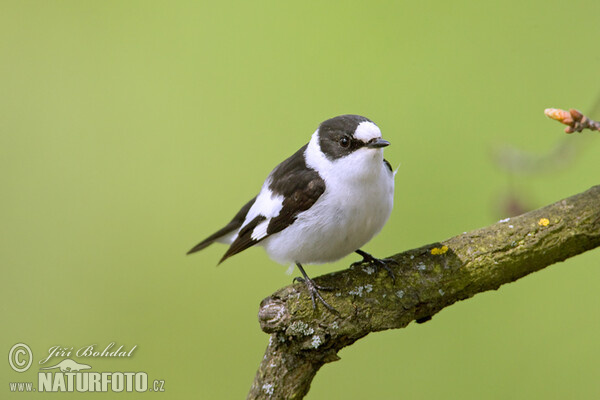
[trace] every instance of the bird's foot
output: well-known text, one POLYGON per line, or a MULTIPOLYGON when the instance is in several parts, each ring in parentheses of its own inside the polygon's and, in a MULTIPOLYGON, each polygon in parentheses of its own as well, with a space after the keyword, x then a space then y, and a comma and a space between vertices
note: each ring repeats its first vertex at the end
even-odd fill
POLYGON ((368 264, 376 268, 382 268, 386 270, 388 274, 392 279, 395 284, 395 275, 390 265, 399 265, 397 261, 391 258, 379 259, 372 256, 372 255, 361 250, 357 250, 356 253, 362 256, 363 260, 352 263, 350 267, 356 267, 360 266, 364 264, 368 264))
POLYGON ((335 314, 339 314, 339 312, 325 301, 319 292, 319 290, 323 290, 327 291, 334 290, 334 288, 322 286, 317 284, 311 279, 305 276, 305 278, 299 277, 295 277, 293 281, 296 282, 303 282, 306 286, 311 298, 313 309, 316 309, 316 302, 315 298, 319 300, 329 311, 335 314))

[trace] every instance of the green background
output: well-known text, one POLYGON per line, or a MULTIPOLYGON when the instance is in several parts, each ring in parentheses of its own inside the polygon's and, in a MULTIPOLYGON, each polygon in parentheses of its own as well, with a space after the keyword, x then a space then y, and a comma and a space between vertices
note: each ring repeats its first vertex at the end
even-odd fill
MULTIPOLYGON (((382 257, 490 224, 507 215, 498 207, 510 186, 532 207, 545 205, 598 184, 600 136, 589 132, 566 137, 561 126, 543 117, 544 107, 591 109, 599 94, 598 1, 537 1, 337 2, 242 2, 2 1, 0 8, 0 243, 2 323, 0 349, 5 355, 14 343, 26 342, 34 351, 34 368, 19 375, 4 362, 0 397, 9 398, 8 381, 37 381, 37 364, 51 346, 138 345, 131 359, 76 359, 102 371, 146 371, 151 379, 164 379, 165 394, 95 394, 95 398, 245 398, 269 337, 259 330, 256 315, 260 301, 292 279, 260 249, 251 249, 215 268, 226 247, 219 244, 191 257, 184 252, 223 225, 257 191, 270 169, 305 143, 321 121, 342 113, 363 114, 376 122, 392 145, 384 151, 394 167, 401 164, 396 180, 395 209, 383 232, 363 249, 382 257), (570 158, 561 153, 552 159, 566 165, 533 174, 507 174, 491 157, 502 144, 543 156, 566 140, 575 154, 570 158)), ((371 335, 339 353, 343 360, 322 367, 307 398, 584 399, 600 398, 599 250, 595 250, 444 310, 426 324, 371 335)), ((345 268, 358 257, 352 256, 331 265, 307 267, 311 276, 345 268)), ((50 395, 37 393, 14 398, 42 398, 50 395)))

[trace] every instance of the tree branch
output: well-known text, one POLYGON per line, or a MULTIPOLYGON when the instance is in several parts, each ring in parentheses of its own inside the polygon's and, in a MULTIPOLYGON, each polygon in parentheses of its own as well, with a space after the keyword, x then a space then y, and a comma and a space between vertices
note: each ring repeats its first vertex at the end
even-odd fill
POLYGON ((377 271, 366 265, 325 275, 315 279, 320 285, 335 287, 334 291, 321 293, 327 301, 342 314, 337 316, 329 312, 321 305, 315 311, 303 284, 293 284, 281 289, 261 302, 259 316, 262 330, 272 335, 248 396, 249 399, 300 399, 308 392, 312 379, 323 364, 338 360, 337 351, 372 332, 406 327, 411 321, 423 322, 444 308, 478 293, 495 289, 555 263, 600 246, 600 186, 595 186, 587 191, 534 211, 436 243, 392 256, 400 265, 395 268, 396 278, 395 284, 385 271, 377 271))

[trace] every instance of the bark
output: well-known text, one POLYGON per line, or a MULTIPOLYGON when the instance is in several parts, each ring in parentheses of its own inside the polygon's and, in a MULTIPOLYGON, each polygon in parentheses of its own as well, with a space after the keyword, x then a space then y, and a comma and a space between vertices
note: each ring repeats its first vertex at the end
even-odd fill
POLYGON ((338 360, 337 351, 372 332, 406 327, 411 321, 423 322, 444 308, 481 292, 498 289, 502 285, 516 280, 555 263, 600 246, 600 185, 583 192, 537 210, 476 230, 392 256, 399 263, 394 269, 396 277, 395 283, 385 270, 377 270, 367 264, 315 278, 317 284, 336 288, 332 292, 321 291, 326 301, 339 311, 340 315, 331 313, 320 303, 315 311, 303 283, 298 283, 282 288, 261 302, 259 313, 259 320, 262 330, 272 335, 248 396, 249 399, 299 399, 305 396, 316 373, 323 364, 338 360))

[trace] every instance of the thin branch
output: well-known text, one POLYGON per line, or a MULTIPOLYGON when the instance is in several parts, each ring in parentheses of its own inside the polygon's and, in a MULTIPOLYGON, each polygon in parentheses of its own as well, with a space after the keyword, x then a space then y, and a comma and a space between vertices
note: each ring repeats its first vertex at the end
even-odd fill
POLYGON ((323 364, 338 360, 337 351, 372 332, 406 327, 411 321, 423 322, 444 308, 481 292, 498 289, 503 284, 514 281, 550 265, 594 248, 600 246, 600 185, 589 190, 540 209, 437 243, 392 256, 400 265, 395 269, 396 279, 395 285, 385 271, 377 271, 366 265, 325 275, 315 279, 320 285, 335 287, 335 291, 322 293, 326 300, 341 313, 337 316, 320 307, 314 312, 304 285, 296 283, 283 288, 261 302, 259 317, 262 330, 272 335, 248 396, 249 399, 300 399, 308 392, 312 379, 323 364))
POLYGON ((596 131, 600 130, 600 122, 595 121, 585 116, 579 111, 575 109, 569 109, 569 111, 558 109, 549 108, 544 111, 545 115, 554 120, 557 120, 568 127, 564 129, 566 133, 581 132, 585 129, 596 131))
MULTIPOLYGON (((571 164, 576 159, 581 151, 584 144, 565 138, 556 142, 555 146, 542 153, 529 151, 517 148, 511 145, 504 145, 495 147, 492 151, 492 156, 493 160, 496 165, 510 174, 533 174, 546 173, 561 169, 571 164)), ((544 111, 545 115, 568 126, 564 129, 566 133, 580 132, 585 129, 596 130, 600 130, 600 122, 595 121, 587 117, 577 110, 571 109, 568 111, 550 108, 544 111)), ((600 112, 600 95, 595 104, 590 110, 588 114, 593 115, 600 112)))

